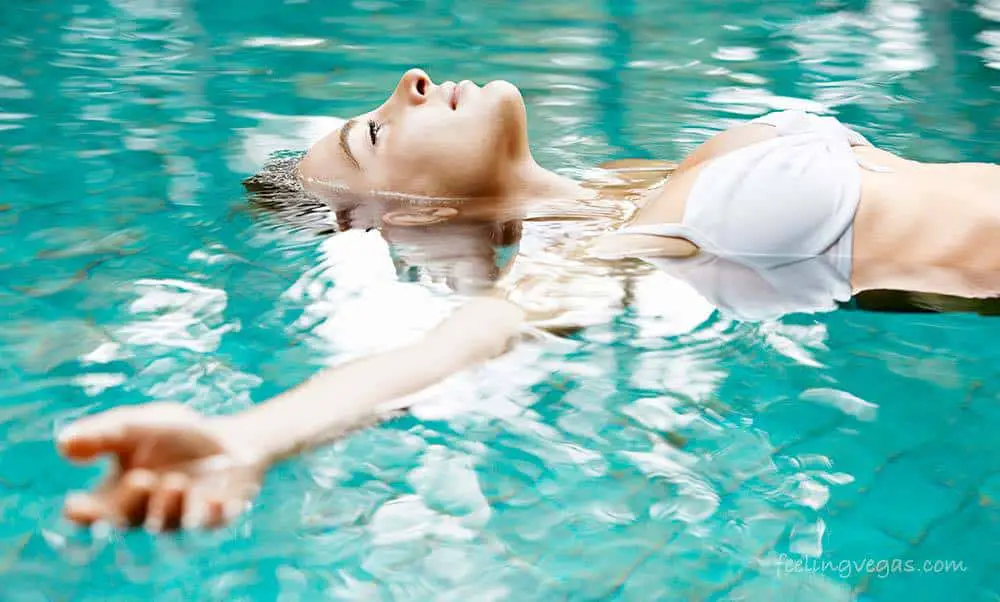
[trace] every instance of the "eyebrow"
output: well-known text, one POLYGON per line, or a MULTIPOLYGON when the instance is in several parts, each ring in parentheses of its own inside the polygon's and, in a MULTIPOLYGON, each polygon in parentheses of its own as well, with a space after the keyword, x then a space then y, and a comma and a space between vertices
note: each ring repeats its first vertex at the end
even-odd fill
POLYGON ((356 169, 361 170, 361 167, 357 159, 352 151, 348 142, 348 137, 352 128, 357 124, 357 119, 351 119, 342 126, 339 137, 339 144, 344 153, 354 166, 356 169))

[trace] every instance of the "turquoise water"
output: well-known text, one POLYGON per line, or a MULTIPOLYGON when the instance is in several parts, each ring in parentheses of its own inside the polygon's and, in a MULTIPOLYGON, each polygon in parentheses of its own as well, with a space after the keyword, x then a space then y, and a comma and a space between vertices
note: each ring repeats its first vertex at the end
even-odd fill
POLYGON ((544 165, 572 175, 611 157, 676 158, 731 121, 794 105, 836 112, 879 145, 917 159, 999 161, 1000 3, 878 1, 665 3, 652 0, 577 0, 525 4, 430 1, 191 3, 175 0, 64 2, 7 2, 0 9, 0 427, 0 600, 25 600, 996 600, 1000 593, 1000 493, 999 321, 972 314, 897 314, 847 310, 753 324, 733 321, 666 276, 644 284, 635 308, 559 349, 524 348, 492 366, 445 383, 418 416, 363 433, 276 469, 251 515, 220 532, 153 538, 141 533, 79 533, 58 518, 63 493, 97 480, 101 468, 69 468, 53 452, 53 429, 76 416, 122 404, 174 398, 210 413, 237 410, 296 383, 328 363, 396 344, 437 318, 445 301, 435 292, 398 281, 376 233, 318 237, 273 226, 248 212, 240 184, 274 150, 300 150, 342 118, 379 103, 405 68, 416 64, 441 79, 510 79, 524 89, 536 155, 544 165))

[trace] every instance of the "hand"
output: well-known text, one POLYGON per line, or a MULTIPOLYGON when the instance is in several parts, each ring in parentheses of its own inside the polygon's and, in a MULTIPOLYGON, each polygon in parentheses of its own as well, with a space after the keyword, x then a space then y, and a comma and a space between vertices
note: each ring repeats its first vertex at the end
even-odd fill
POLYGON ((58 437, 60 452, 70 460, 84 463, 109 454, 117 460, 117 467, 93 493, 73 493, 66 499, 65 514, 71 521, 88 526, 98 521, 108 521, 123 527, 144 526, 152 532, 179 528, 217 527, 231 520, 246 508, 258 491, 266 468, 264 461, 253 453, 240 438, 240 432, 224 418, 206 417, 183 405, 171 403, 154 403, 143 405, 117 408, 91 417, 84 418, 66 428, 58 437))

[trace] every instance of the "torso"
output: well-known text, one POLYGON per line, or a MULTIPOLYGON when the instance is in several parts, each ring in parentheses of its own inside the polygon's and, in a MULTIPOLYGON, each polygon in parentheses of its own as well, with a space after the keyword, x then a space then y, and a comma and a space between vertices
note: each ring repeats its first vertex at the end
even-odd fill
POLYGON ((911 266, 922 265, 978 271, 1000 270, 1000 181, 1000 165, 969 163, 930 164, 903 159, 886 151, 872 148, 855 149, 857 153, 892 170, 888 173, 864 171, 862 175, 862 200, 856 220, 855 261, 861 273, 866 263, 888 262, 911 266))
MULTIPOLYGON (((854 223, 853 263, 857 290, 868 288, 872 273, 866 267, 876 263, 884 275, 885 263, 898 263, 905 270, 920 265, 972 271, 988 271, 1000 269, 1000 193, 1000 166, 980 163, 929 164, 908 160, 883 150, 870 147, 854 147, 855 154, 867 163, 889 168, 889 173, 862 169, 861 197, 854 223)), ((718 134, 701 145, 682 162, 665 186, 651 193, 632 221, 633 226, 680 222, 692 187, 713 159, 775 136, 773 128, 760 124, 744 124, 718 134)), ((682 239, 636 235, 625 237, 624 245, 642 245, 645 251, 654 246, 664 257, 684 257, 696 254, 699 250, 693 243, 682 239)))
MULTIPOLYGON (((691 190, 704 169, 716 158, 763 140, 767 140, 775 136, 773 128, 766 125, 746 124, 732 128, 713 137, 701 145, 685 158, 670 177, 668 184, 659 189, 652 191, 635 216, 632 225, 649 225, 681 222, 691 190)), ((636 239, 642 244, 659 248, 664 255, 679 257, 691 256, 699 251, 692 241, 636 235, 636 239)))
MULTIPOLYGON (((593 244, 606 238, 616 245, 624 241, 630 252, 620 254, 622 258, 652 255, 683 257, 697 254, 699 249, 687 240, 648 236, 605 237, 601 235, 624 224, 655 224, 681 221, 692 186, 714 159, 776 135, 769 125, 744 124, 717 135, 698 147, 680 164, 646 161, 619 161, 605 165, 610 179, 593 183, 602 193, 591 203, 533 207, 523 218, 541 228, 527 236, 534 242, 520 251, 521 258, 498 286, 502 291, 521 302, 531 298, 548 300, 534 310, 542 314, 571 313, 573 323, 590 321, 580 314, 602 313, 628 303, 632 279, 655 269, 641 261, 612 264, 591 261, 593 244), (597 304, 596 296, 608 298, 597 304), (643 252, 634 254, 637 244, 643 252)), ((998 292, 988 278, 962 275, 956 283, 952 264, 963 263, 979 270, 1000 269, 1000 246, 994 243, 1000 223, 1000 167, 982 164, 920 164, 877 149, 861 146, 854 151, 870 163, 890 168, 890 174, 862 170, 862 196, 854 224, 855 291, 886 288, 977 297, 995 296, 998 292), (934 276, 928 266, 942 263, 948 278, 934 276), (885 260, 908 259, 905 265, 893 266, 885 260)), ((359 227, 359 206, 347 212, 340 228, 359 227)), ((430 223, 434 237, 441 238, 443 225, 430 223)), ((289 203, 300 215, 302 204, 289 203)))

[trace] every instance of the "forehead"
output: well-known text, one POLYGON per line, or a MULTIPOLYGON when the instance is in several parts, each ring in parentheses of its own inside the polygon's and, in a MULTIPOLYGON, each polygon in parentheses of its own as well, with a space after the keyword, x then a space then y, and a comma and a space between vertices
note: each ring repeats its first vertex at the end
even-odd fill
POLYGON ((363 183, 363 172, 354 153, 358 146, 357 129, 362 126, 355 120, 350 120, 335 130, 329 132, 309 149, 300 167, 302 175, 312 182, 344 186, 355 186, 363 183))
POLYGON ((350 136, 352 131, 358 124, 358 119, 351 119, 341 126, 337 136, 339 149, 342 155, 351 165, 355 169, 360 171, 361 167, 350 144, 350 136))

